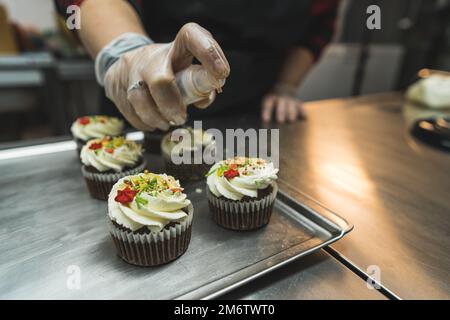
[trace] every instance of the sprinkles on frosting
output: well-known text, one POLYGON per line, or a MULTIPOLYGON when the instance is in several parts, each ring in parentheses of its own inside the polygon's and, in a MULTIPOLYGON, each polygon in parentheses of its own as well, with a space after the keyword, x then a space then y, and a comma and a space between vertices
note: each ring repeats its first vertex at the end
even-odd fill
POLYGON ((266 165, 266 160, 259 158, 237 157, 221 161, 219 167, 209 171, 207 175, 208 176, 214 173, 220 177, 225 177, 228 181, 236 177, 249 175, 252 171, 256 170, 261 169, 266 165))
POLYGON ((121 204, 128 205, 134 200, 139 208, 141 205, 145 205, 149 202, 140 196, 145 193, 156 198, 160 192, 161 193, 177 194, 181 193, 184 189, 180 187, 179 182, 172 177, 164 174, 160 175, 151 173, 146 170, 143 174, 133 176, 123 181, 123 184, 117 192, 117 196, 113 199, 121 204))
POLYGON ((88 149, 93 151, 97 154, 102 150, 110 154, 114 154, 115 150, 120 147, 125 146, 131 149, 137 149, 142 147, 135 142, 130 140, 126 140, 123 136, 115 137, 106 136, 101 139, 97 139, 93 140, 88 143, 88 149))
POLYGON ((115 119, 119 120, 116 118, 112 118, 105 116, 96 115, 94 116, 84 116, 78 119, 78 123, 81 125, 87 125, 91 123, 97 123, 97 122, 101 123, 105 123, 109 120, 115 119))

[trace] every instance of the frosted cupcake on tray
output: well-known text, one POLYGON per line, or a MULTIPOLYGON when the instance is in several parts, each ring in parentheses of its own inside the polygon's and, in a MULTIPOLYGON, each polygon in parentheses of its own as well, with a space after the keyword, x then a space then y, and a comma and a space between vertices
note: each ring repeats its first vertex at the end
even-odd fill
POLYGON ((111 221, 110 226, 110 232, 118 254, 123 259, 129 263, 141 266, 152 266, 167 263, 179 257, 187 250, 191 236, 191 228, 193 216, 193 207, 177 180, 165 174, 155 174, 147 172, 122 178, 113 186, 108 199, 108 215, 111 221))
POLYGON ((201 129, 194 129, 190 127, 176 129, 181 134, 176 136, 172 135, 173 131, 166 134, 162 140, 161 145, 162 154, 164 159, 165 167, 165 171, 181 181, 195 181, 203 179, 205 175, 208 171, 211 165, 205 163, 202 156, 204 151, 206 148, 210 149, 210 153, 213 155, 215 151, 215 144, 214 137, 201 129), (176 155, 180 158, 188 160, 181 163, 175 163, 173 158, 176 155), (196 161, 196 156, 198 156, 198 161, 196 161))
POLYGON ((127 140, 123 137, 111 137, 107 136, 101 139, 94 139, 87 142, 83 147, 81 151, 80 157, 83 164, 81 170, 86 182, 89 191, 92 197, 101 200, 106 200, 113 185, 121 178, 125 176, 139 173, 145 170, 146 163, 142 155, 142 146, 131 140, 127 140))
POLYGON ((256 229, 266 225, 269 221, 272 213, 273 205, 278 190, 278 186, 276 182, 278 169, 274 167, 273 163, 259 158, 236 157, 230 159, 224 160, 217 163, 210 169, 207 178, 207 195, 210 209, 217 224, 225 228, 242 231, 256 229))
POLYGON ((97 139, 102 138, 105 136, 110 136, 115 137, 123 134, 124 122, 118 118, 98 115, 95 116, 86 116, 78 118, 71 126, 71 131, 77 145, 78 153, 80 153, 83 146, 89 140, 97 138, 97 139))

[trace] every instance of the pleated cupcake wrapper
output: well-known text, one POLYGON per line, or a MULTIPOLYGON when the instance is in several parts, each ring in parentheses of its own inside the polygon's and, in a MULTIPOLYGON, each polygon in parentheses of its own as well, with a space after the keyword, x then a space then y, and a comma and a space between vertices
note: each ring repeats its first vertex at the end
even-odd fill
POLYGON ((188 208, 188 217, 184 220, 173 226, 168 229, 164 229, 157 233, 140 234, 130 231, 124 230, 118 227, 111 222, 110 225, 110 232, 116 248, 118 255, 127 262, 139 266, 153 266, 167 263, 181 256, 187 249, 189 245, 191 236, 191 230, 193 218, 193 207, 191 203, 188 208))
POLYGON ((265 225, 269 222, 272 212, 273 206, 278 190, 278 186, 276 182, 272 182, 273 191, 262 199, 245 201, 240 202, 222 198, 218 198, 211 193, 207 187, 207 196, 210 208, 213 213, 213 218, 217 224, 225 228, 240 231, 257 229, 265 225))
POLYGON ((115 173, 93 173, 88 171, 83 164, 81 170, 86 182, 89 191, 92 197, 101 200, 107 200, 113 185, 120 179, 126 176, 130 175, 134 175, 143 172, 145 169, 147 164, 145 160, 137 167, 123 172, 115 173))

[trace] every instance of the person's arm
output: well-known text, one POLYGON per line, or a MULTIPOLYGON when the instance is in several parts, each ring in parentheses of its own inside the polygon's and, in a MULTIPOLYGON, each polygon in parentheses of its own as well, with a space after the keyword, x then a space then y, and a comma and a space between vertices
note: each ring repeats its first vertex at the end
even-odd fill
POLYGON ((121 0, 84 0, 80 6, 82 14, 81 23, 81 29, 77 31, 83 44, 93 58, 95 58, 102 48, 122 34, 130 32, 147 36, 138 15, 133 8, 127 1, 121 0))
POLYGON ((282 123, 286 121, 291 122, 300 117, 305 117, 302 101, 298 97, 297 92, 299 87, 311 68, 318 59, 324 48, 332 38, 339 0, 315 0, 312 5, 310 14, 312 18, 307 31, 308 36, 304 39, 295 47, 289 51, 280 72, 276 83, 272 91, 263 98, 262 105, 261 116, 264 121, 268 122, 274 117, 278 123, 282 123))
POLYGON ((306 76, 312 66, 314 65, 315 59, 312 52, 308 49, 303 47, 299 47, 297 48, 291 49, 287 56, 279 75, 277 83, 281 85, 285 85, 287 87, 298 88, 298 87, 306 76))
POLYGON ((274 117, 278 123, 292 122, 301 117, 305 117, 301 100, 297 98, 297 91, 300 84, 314 63, 314 57, 310 50, 300 47, 291 50, 287 56, 285 61, 282 67, 276 84, 270 93, 263 97, 261 115, 263 121, 268 122, 274 117))
MULTIPOLYGON (((81 6, 81 28, 78 35, 90 54, 96 61, 96 74, 98 82, 105 87, 106 96, 113 101, 122 114, 135 128, 146 131, 157 129, 166 130, 172 125, 182 125, 186 120, 186 107, 175 79, 175 73, 191 66, 194 56, 219 84, 229 75, 230 67, 220 47, 209 32, 194 22, 186 24, 181 28, 173 41, 169 43, 154 43, 146 34, 139 18, 131 5, 126 0, 55 0, 60 13, 64 14, 68 5, 76 4, 81 6)), ((213 91, 208 97, 193 104, 201 109, 209 106, 216 96, 213 91)))

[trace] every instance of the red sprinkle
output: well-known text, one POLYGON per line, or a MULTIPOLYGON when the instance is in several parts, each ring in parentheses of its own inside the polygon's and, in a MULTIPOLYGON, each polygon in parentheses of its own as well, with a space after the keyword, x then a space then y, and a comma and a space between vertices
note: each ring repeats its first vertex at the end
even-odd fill
POLYGON ((234 169, 229 169, 223 173, 223 176, 227 179, 229 180, 238 176, 239 176, 239 171, 238 171, 234 169))
POLYGON ((102 148, 103 144, 102 146, 102 143, 92 143, 89 145, 89 149, 92 150, 96 150, 102 148))
POLYGON ((114 200, 117 202, 124 204, 132 202, 137 193, 137 191, 135 190, 133 190, 128 187, 126 187, 126 188, 122 190, 118 190, 117 194, 114 200))
POLYGON ((89 117, 83 117, 79 119, 78 122, 82 125, 86 125, 90 123, 90 121, 89 117))

